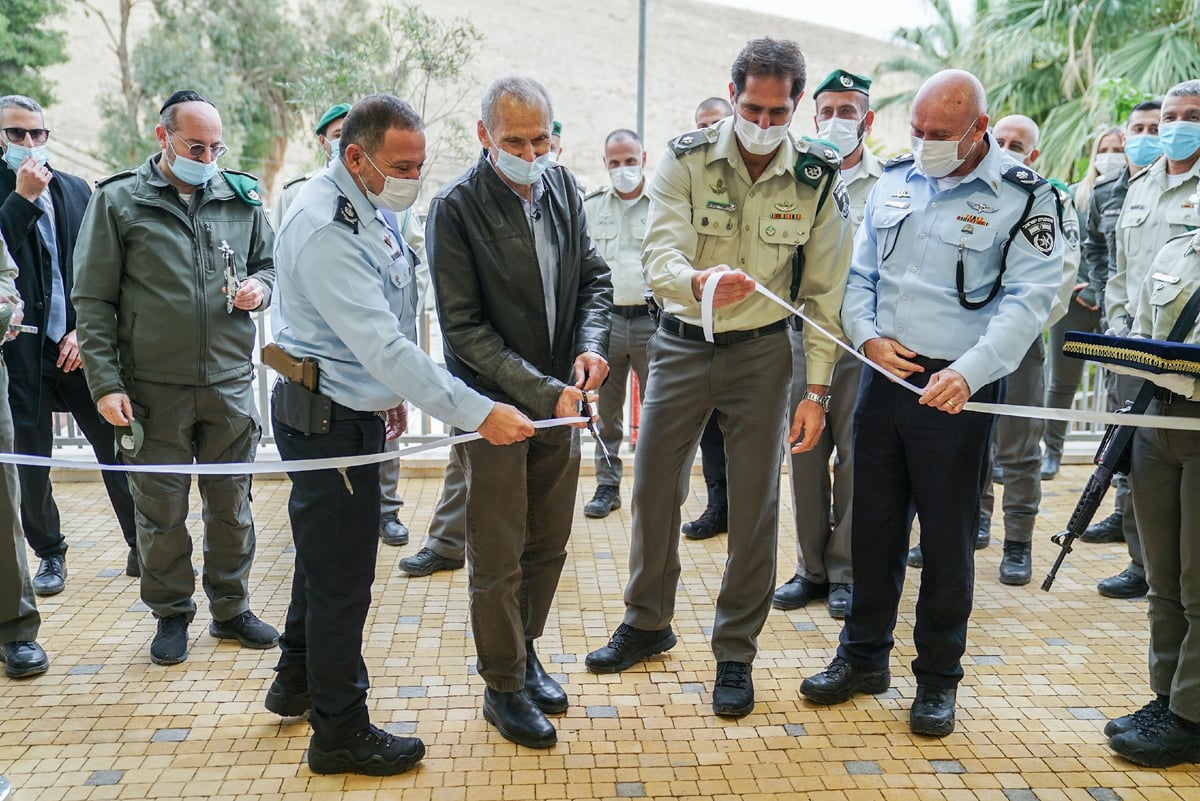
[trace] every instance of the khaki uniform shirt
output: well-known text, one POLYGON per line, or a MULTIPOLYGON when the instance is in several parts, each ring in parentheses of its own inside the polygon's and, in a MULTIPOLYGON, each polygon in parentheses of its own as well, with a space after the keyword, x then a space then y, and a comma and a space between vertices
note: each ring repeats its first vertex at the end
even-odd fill
POLYGON ((876 154, 864 145, 862 159, 853 176, 846 184, 850 202, 850 219, 855 233, 864 220, 867 199, 871 190, 883 173, 882 164, 876 154))
MULTIPOLYGON (((1141 283, 1135 302, 1131 335, 1165 340, 1187 303, 1200 286, 1200 230, 1172 238, 1162 247, 1152 263, 1147 280, 1141 283)), ((1194 400, 1200 397, 1200 379, 1183 374, 1171 374, 1167 377, 1146 373, 1138 373, 1160 385, 1194 400)), ((1181 341, 1190 344, 1200 344, 1200 325, 1196 325, 1181 341)))
POLYGON ((611 269, 614 292, 613 306, 645 306, 644 295, 648 288, 643 274, 641 252, 646 233, 650 200, 645 191, 632 203, 628 204, 620 198, 612 187, 608 186, 589 193, 584 202, 589 232, 598 250, 611 269))
POLYGON ((1200 209, 1195 198, 1200 167, 1200 160, 1194 165, 1181 185, 1169 189, 1165 158, 1160 158, 1142 173, 1132 179, 1117 223, 1116 238, 1116 271, 1107 284, 1105 298, 1106 312, 1110 325, 1120 334, 1128 333, 1139 289, 1150 273, 1150 266, 1159 250, 1169 238, 1200 227, 1200 209))
MULTIPOLYGON (((711 127, 678 138, 668 150, 649 184, 650 213, 642 254, 646 280, 664 310, 691 324, 701 325, 700 301, 692 294, 692 272, 723 264, 742 271, 785 300, 789 299, 795 248, 803 246, 804 263, 797 302, 803 302, 805 313, 833 335, 841 336, 840 307, 848 273, 852 244, 848 196, 838 174, 837 153, 831 149, 824 150, 789 135, 758 179, 752 183, 737 145, 730 118, 711 127), (828 180, 835 182, 818 212, 821 195, 828 180)), ((740 302, 714 310, 714 330, 719 332, 760 328, 790 316, 788 311, 756 292, 740 302)), ((836 344, 809 326, 803 331, 809 382, 828 385, 838 353, 836 344)))

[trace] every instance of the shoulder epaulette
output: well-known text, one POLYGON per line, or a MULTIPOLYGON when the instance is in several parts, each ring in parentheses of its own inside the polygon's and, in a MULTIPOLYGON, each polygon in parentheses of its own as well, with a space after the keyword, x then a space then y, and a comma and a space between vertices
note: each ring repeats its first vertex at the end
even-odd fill
POLYGON ((136 169, 128 169, 102 178, 96 182, 96 187, 98 188, 106 185, 119 179, 136 176, 136 169))
POLYGON ((909 152, 894 157, 886 161, 883 165, 883 169, 887 170, 904 164, 908 164, 914 162, 914 158, 913 153, 909 152))
POLYGON ((1029 192, 1033 192, 1049 182, 1033 170, 1021 164, 1009 163, 1002 168, 1001 175, 1003 179, 1029 192))
POLYGON ((797 180, 815 189, 825 177, 837 171, 841 162, 841 158, 835 146, 820 140, 803 137, 797 148, 799 152, 793 171, 797 180))
POLYGON ((249 206, 262 206, 263 204, 257 177, 250 174, 233 170, 226 169, 221 171, 227 182, 239 198, 249 206))
POLYGON ((703 148, 716 141, 718 132, 712 127, 705 129, 699 129, 679 136, 671 140, 668 145, 677 158, 695 150, 703 148))
POLYGON ((284 183, 281 188, 286 189, 294 185, 307 181, 311 176, 307 174, 304 174, 291 179, 284 183))
POLYGON ((354 234, 358 234, 359 230, 359 218, 352 202, 344 196, 338 196, 333 221, 341 224, 351 229, 354 234))
POLYGON ((586 201, 603 194, 607 191, 608 186, 599 186, 584 194, 584 200, 586 201))

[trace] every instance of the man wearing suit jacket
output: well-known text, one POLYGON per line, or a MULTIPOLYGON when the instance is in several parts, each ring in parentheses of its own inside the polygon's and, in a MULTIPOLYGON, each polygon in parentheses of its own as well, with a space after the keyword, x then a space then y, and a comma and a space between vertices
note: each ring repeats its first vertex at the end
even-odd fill
MULTIPOLYGON (((4 151, 4 166, 0 168, 0 230, 20 271, 15 284, 25 303, 24 324, 38 327, 38 333, 17 337, 3 346, 4 358, 9 366, 11 382, 9 398, 15 429, 15 445, 17 452, 50 457, 53 444, 53 412, 70 411, 101 464, 115 464, 114 429, 97 413, 82 370, 75 329, 75 311, 70 300, 73 277, 73 251, 90 190, 86 181, 47 166, 48 134, 41 105, 26 96, 0 96, 0 144, 4 151)), ((65 589, 67 547, 47 468, 20 466, 21 517, 26 539, 42 562, 31 583, 37 595, 53 595, 65 589)), ((105 471, 102 478, 130 551, 125 570, 131 576, 139 575, 135 543, 134 505, 124 473, 105 471)))

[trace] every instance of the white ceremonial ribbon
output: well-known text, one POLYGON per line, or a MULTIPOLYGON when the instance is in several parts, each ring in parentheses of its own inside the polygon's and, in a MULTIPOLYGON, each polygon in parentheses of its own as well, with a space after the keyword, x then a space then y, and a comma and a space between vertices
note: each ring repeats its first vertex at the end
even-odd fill
MULTIPOLYGON (((228 463, 148 464, 130 464, 104 465, 93 462, 10 453, 0 453, 0 464, 83 470, 100 470, 130 473, 157 473, 199 475, 235 475, 304 472, 327 469, 344 469, 357 466, 385 462, 440 448, 482 439, 478 432, 471 432, 413 446, 395 451, 364 455, 315 459, 228 463)), ((543 429, 588 422, 585 416, 532 421, 534 429, 543 429)))
POLYGON ((729 272, 717 272, 710 275, 702 288, 701 299, 701 317, 703 333, 706 341, 713 344, 715 340, 714 329, 714 303, 715 293, 721 279, 732 273, 729 272))
MULTIPOLYGON (((966 411, 1025 418, 1177 430, 1200 430, 1200 419, 1155 415, 1080 411, 1011 404, 998 404, 969 401, 961 407, 966 411)), ((923 390, 884 369, 860 353, 808 316, 798 307, 793 306, 756 281, 755 286, 756 291, 804 321, 805 325, 814 329, 873 370, 917 395, 921 395, 923 390)), ((718 277, 729 273, 716 273, 706 282, 701 300, 701 317, 705 324, 705 335, 711 343, 712 301, 718 277), (714 288, 709 291, 710 283, 714 288)))

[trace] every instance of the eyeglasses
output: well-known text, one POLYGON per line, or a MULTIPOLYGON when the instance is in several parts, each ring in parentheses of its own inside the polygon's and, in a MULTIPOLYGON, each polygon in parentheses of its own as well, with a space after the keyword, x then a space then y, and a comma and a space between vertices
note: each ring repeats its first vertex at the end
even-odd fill
POLYGON ((45 128, 38 128, 28 129, 17 127, 4 127, 3 132, 8 141, 14 144, 19 144, 23 142, 28 135, 34 145, 42 145, 46 143, 50 134, 50 130, 45 128))
POLYGON ((210 152, 213 162, 219 159, 228 152, 227 146, 220 144, 209 146, 199 143, 190 143, 181 137, 174 131, 169 131, 171 135, 176 137, 182 142, 187 145, 187 151, 191 158, 198 160, 203 157, 206 152, 210 152))

